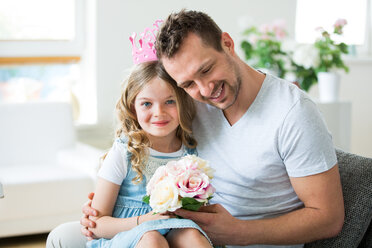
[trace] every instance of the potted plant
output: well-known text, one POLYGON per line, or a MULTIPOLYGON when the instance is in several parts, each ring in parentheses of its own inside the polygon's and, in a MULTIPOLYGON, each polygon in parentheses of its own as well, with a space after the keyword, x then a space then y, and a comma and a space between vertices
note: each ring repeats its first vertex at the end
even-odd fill
POLYGON ((254 67, 258 69, 269 71, 277 76, 284 78, 288 70, 286 64, 290 63, 287 52, 282 49, 282 41, 287 35, 285 28, 285 24, 283 20, 276 20, 269 24, 263 24, 258 28, 254 26, 248 28, 242 33, 246 38, 241 43, 241 48, 244 50, 245 58, 254 67))
POLYGON ((349 69, 343 62, 342 55, 348 53, 348 45, 342 42, 336 42, 333 36, 339 36, 343 34, 343 29, 347 22, 345 19, 338 19, 333 26, 333 32, 332 34, 321 27, 316 28, 320 35, 312 45, 299 45, 292 54, 292 62, 293 70, 301 86, 304 90, 308 91, 312 85, 318 82, 319 86, 320 98, 321 101, 336 101, 338 97, 339 85, 339 77, 337 70, 341 69, 348 73, 349 69))

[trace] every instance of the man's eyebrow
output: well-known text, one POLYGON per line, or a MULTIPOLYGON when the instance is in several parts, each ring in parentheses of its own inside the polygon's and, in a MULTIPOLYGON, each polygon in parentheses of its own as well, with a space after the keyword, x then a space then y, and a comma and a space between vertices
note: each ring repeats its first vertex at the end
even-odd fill
POLYGON ((184 88, 184 87, 190 83, 194 82, 192 81, 194 80, 189 80, 187 81, 183 81, 185 82, 178 83, 178 87, 184 88))
MULTIPOLYGON (((209 66, 207 65, 212 63, 210 62, 212 61, 208 60, 204 62, 196 71, 193 75, 200 74, 205 68, 205 67, 209 66)), ((177 85, 182 88, 184 86, 194 81, 192 80, 189 80, 182 82, 177 85)))
POLYGON ((212 61, 208 60, 202 64, 196 72, 195 74, 198 74, 202 72, 205 68, 206 66, 207 68, 208 64, 212 63, 210 62, 212 61))

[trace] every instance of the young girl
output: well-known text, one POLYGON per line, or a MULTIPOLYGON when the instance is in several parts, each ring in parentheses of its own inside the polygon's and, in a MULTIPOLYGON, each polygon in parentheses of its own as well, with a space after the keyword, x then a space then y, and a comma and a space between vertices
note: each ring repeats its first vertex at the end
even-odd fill
POLYGON ((195 153, 196 142, 191 135, 191 125, 195 110, 192 99, 181 89, 177 87, 175 82, 161 69, 157 61, 141 63, 137 65, 127 80, 121 97, 116 106, 120 127, 117 131, 117 138, 107 155, 98 174, 98 180, 92 207, 98 210, 99 217, 89 217, 96 222, 96 227, 90 229, 98 239, 88 242, 86 247, 211 247, 210 241, 203 231, 192 221, 187 219, 170 218, 168 215, 154 214, 151 210, 150 206, 142 202, 142 198, 146 193, 146 184, 157 168, 171 160, 175 160, 185 155, 195 153))

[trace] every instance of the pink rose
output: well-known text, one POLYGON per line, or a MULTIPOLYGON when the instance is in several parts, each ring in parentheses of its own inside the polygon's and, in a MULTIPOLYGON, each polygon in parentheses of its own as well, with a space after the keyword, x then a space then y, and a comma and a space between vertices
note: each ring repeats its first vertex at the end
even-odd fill
POLYGON ((210 197, 215 193, 215 189, 210 183, 205 190, 206 191, 202 194, 194 196, 196 197, 194 198, 199 201, 204 201, 208 199, 210 197))
POLYGON ((194 197, 198 195, 203 196, 206 194, 206 191, 209 185, 210 185, 209 178, 206 174, 201 171, 197 169, 189 169, 184 173, 179 176, 176 180, 176 184, 178 185, 180 191, 180 195, 183 197, 194 197))

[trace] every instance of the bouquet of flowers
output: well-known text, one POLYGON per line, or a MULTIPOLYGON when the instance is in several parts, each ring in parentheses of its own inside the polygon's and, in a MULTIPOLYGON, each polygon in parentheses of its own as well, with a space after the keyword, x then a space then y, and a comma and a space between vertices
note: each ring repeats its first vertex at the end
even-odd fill
POLYGON ((167 211, 174 211, 179 208, 196 211, 202 206, 207 204, 215 191, 210 182, 213 177, 214 170, 209 166, 208 162, 194 155, 188 155, 177 161, 173 161, 169 162, 165 165, 158 168, 148 183, 146 187, 147 194, 144 196, 143 201, 149 204, 155 213, 163 213, 167 211))

